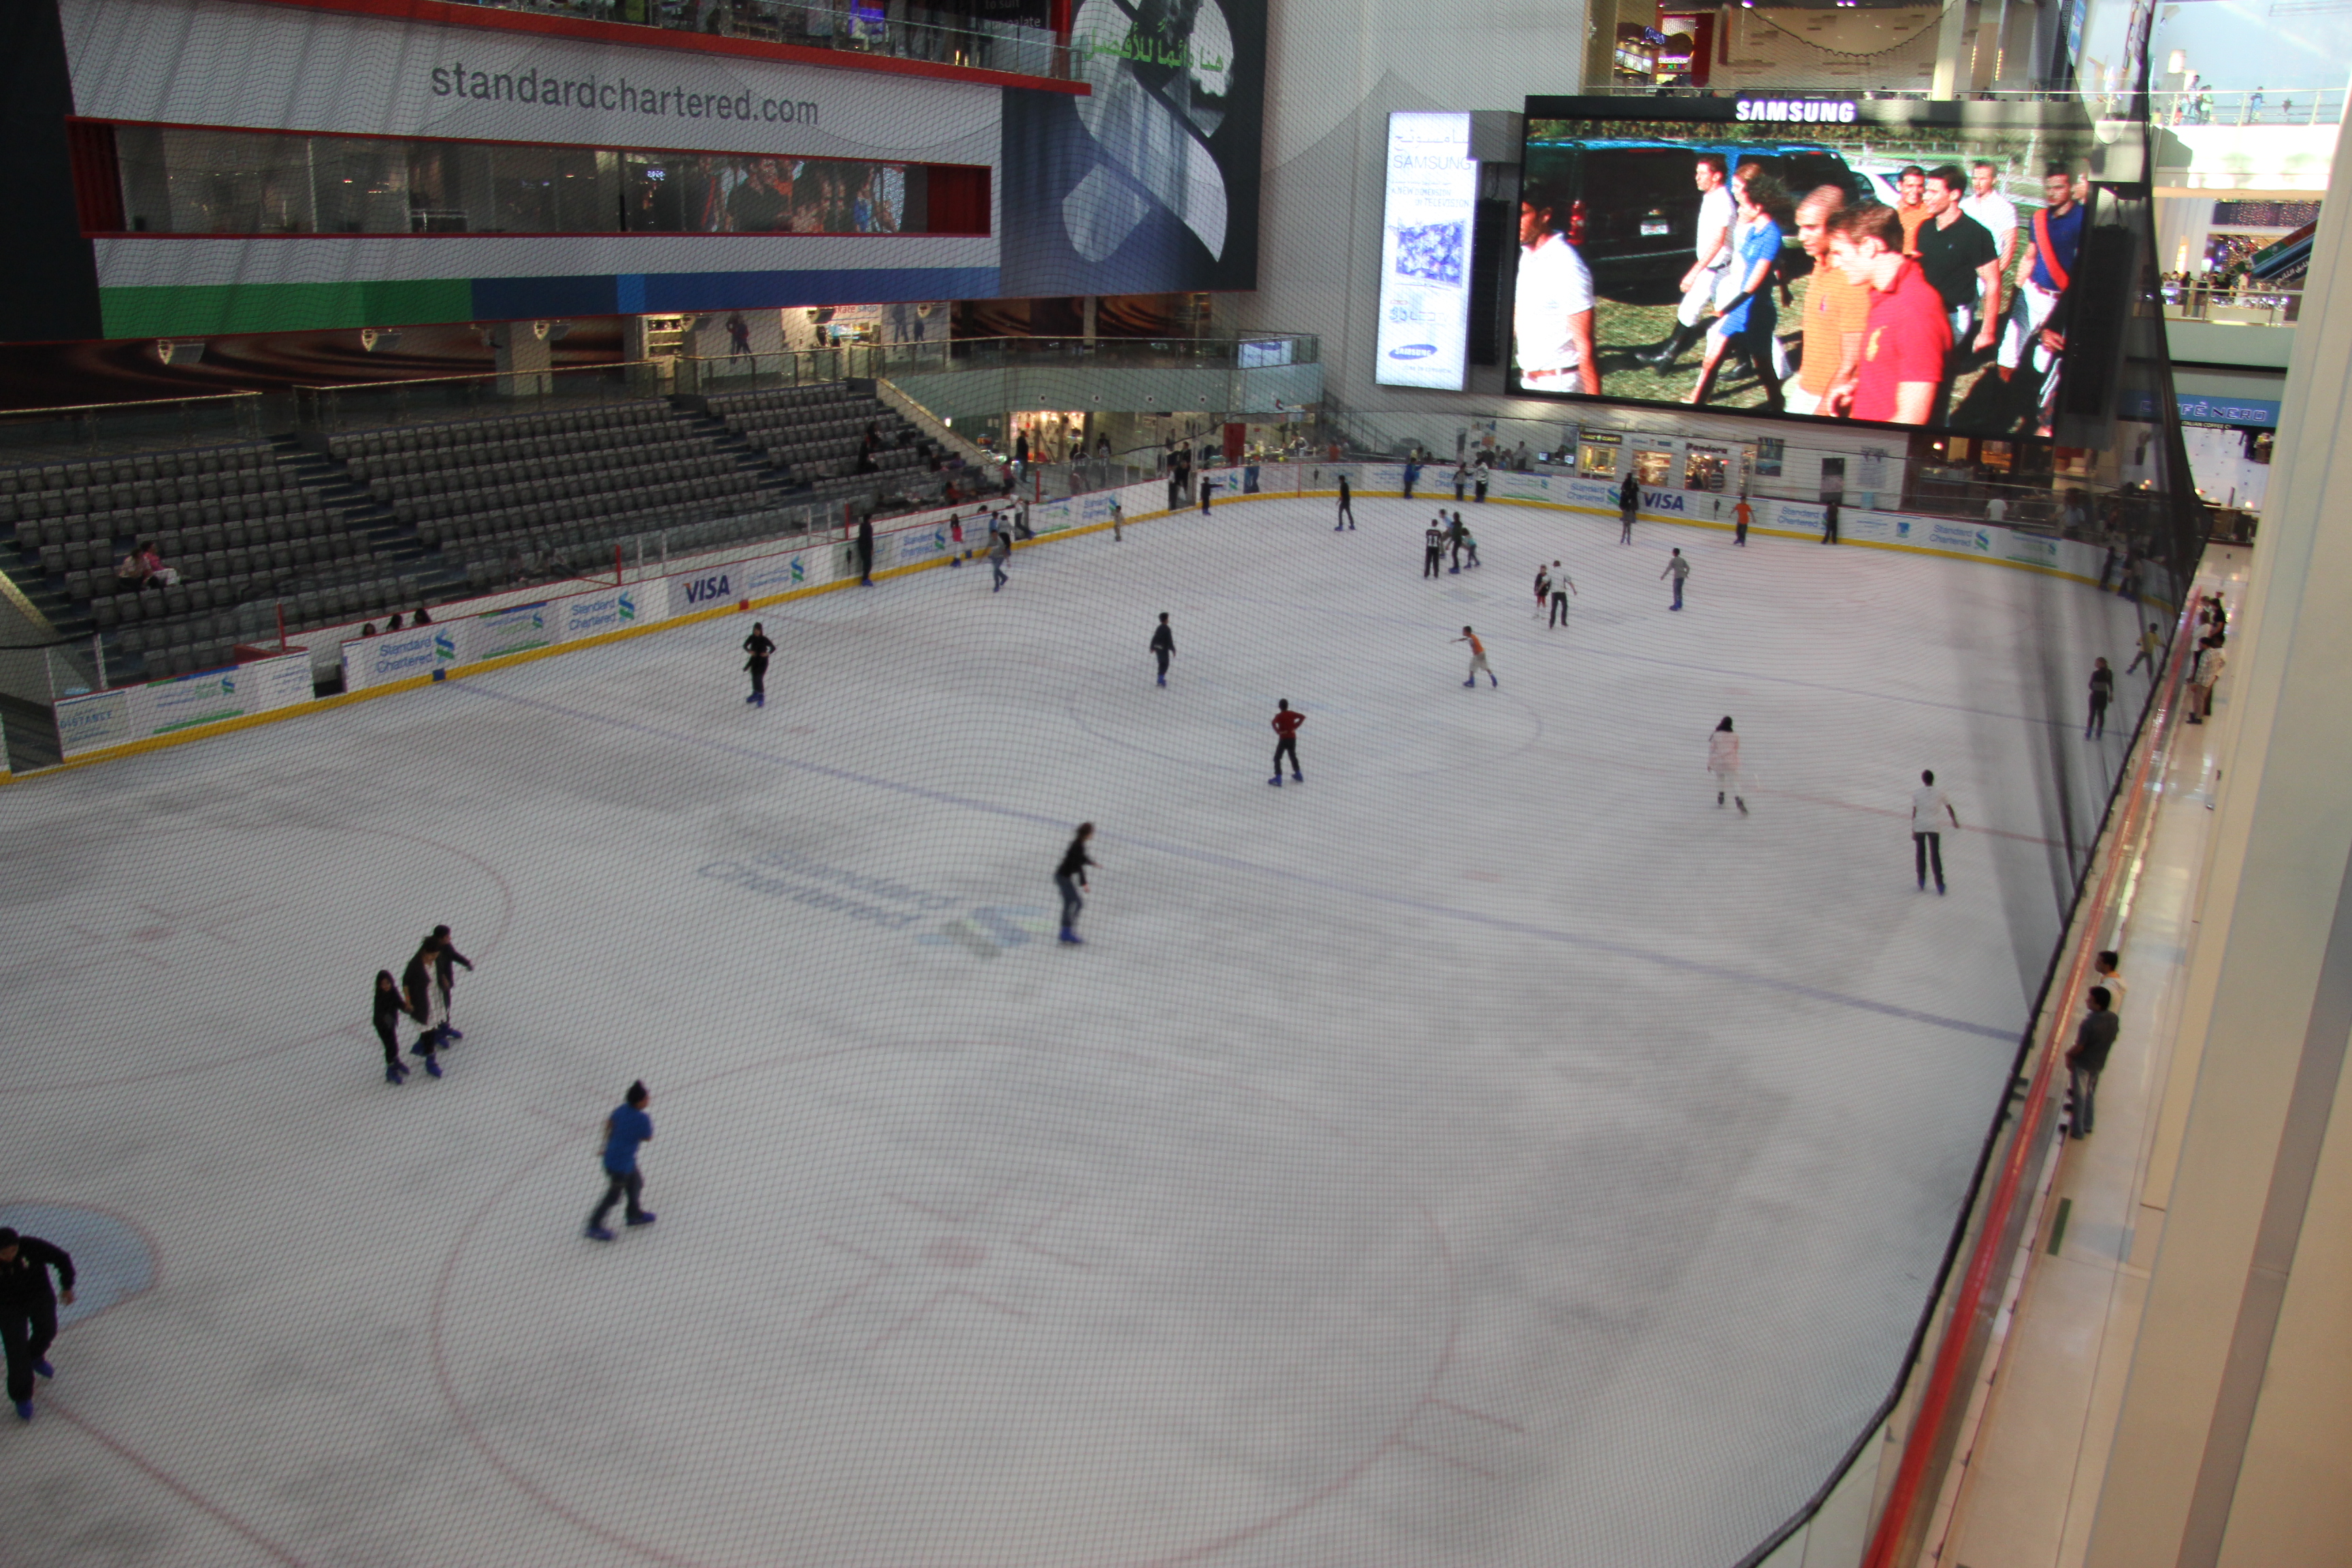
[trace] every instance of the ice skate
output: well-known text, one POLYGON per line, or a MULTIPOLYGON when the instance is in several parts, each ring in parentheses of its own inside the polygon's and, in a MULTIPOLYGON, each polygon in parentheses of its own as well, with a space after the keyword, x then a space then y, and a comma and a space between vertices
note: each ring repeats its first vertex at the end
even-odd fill
POLYGON ((425 1068, 428 1075, 437 1079, 445 1076, 436 1058, 429 1056, 425 1059, 425 1068))
POLYGON ((1071 928, 1064 926, 1059 934, 1058 942, 1069 945, 1084 945, 1083 939, 1077 936, 1071 928))
POLYGON ((465 1037, 462 1031, 457 1030, 454 1026, 445 1025, 441 1026, 444 1043, 462 1040, 465 1037))
POLYGON ((1270 785, 1276 787, 1281 787, 1283 781, 1282 777, 1277 773, 1267 781, 1270 785))
POLYGON ((602 1242, 611 1242, 615 1238, 613 1232, 602 1226, 592 1222, 584 1230, 585 1238, 602 1242))
POLYGON ((388 1084, 398 1086, 404 1082, 407 1074, 404 1068, 397 1064, 385 1068, 385 1079, 388 1084))
POLYGON ((56 1370, 49 1362, 44 1358, 34 1361, 34 1370, 37 1375, 42 1378, 54 1378, 56 1370))
POLYGON ((1738 797, 1734 797, 1734 801, 1740 815, 1744 816, 1749 815, 1748 810, 1744 802, 1744 798, 1738 797))
POLYGON ((1303 783, 1303 773, 1297 772, 1295 771, 1292 776, 1293 782, 1297 783, 1303 783))
POLYGON ((34 1408, 32 1402, 28 1399, 16 1402, 15 1406, 16 1413, 20 1422, 29 1423, 33 1419, 34 1408))
POLYGON ((1726 804, 1726 796, 1725 792, 1719 791, 1717 795, 1717 807, 1720 808, 1726 804))
POLYGON ((626 1217, 625 1222, 626 1226, 634 1227, 649 1225, 655 1222, 657 1216, 650 1211, 641 1211, 640 1213, 626 1217))

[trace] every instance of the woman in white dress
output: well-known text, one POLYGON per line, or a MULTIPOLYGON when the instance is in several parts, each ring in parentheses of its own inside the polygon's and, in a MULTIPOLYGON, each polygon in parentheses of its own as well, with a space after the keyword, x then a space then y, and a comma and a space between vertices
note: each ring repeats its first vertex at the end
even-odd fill
POLYGON ((1709 737, 1707 768, 1718 784, 1717 805, 1723 807, 1727 795, 1742 816, 1749 813, 1740 794, 1740 743, 1731 716, 1725 716, 1709 737))

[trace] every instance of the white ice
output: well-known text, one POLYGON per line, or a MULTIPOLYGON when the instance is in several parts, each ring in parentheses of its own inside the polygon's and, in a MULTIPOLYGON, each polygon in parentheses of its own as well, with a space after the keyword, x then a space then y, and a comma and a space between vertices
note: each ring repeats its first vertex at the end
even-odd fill
POLYGON ((1418 502, 1360 500, 1360 530, 1335 535, 1324 500, 1241 504, 1023 550, 998 595, 982 563, 776 605, 759 616, 782 646, 765 711, 746 707, 736 616, 0 790, 0 1214, 89 1215, 91 1289, 152 1258, 152 1283, 68 1328, 34 1423, 0 1430, 11 1563, 1089 1568, 1150 1563, 1710 1568, 1752 1549, 1820 1486, 1896 1375, 2060 924, 2067 841, 2087 838, 2126 741, 2084 742, 2078 701, 2093 655, 2129 656, 2133 607, 2092 589, 1990 565, 1649 524, 1623 549, 1612 521, 1494 505, 1474 510, 1485 566, 1423 581, 1418 502), (438 921, 469 956, 446 1080, 384 1084, 362 996, 438 921), (652 1087, 646 1229, 589 1243, 596 1127, 635 1077, 652 1087), (1937 769, 1969 831, 1945 838, 1950 896, 1914 889, 1906 808, 1918 769, 1937 769), (1078 819, 1100 825, 1083 948, 1056 945, 1051 868, 1078 819), (1749 817, 1715 805, 1706 742, 1727 712, 1744 740, 1749 817), (1266 785, 1279 697, 1306 711, 1304 785, 1266 785), (1532 568, 1559 556, 1581 590, 1564 631, 1534 617, 1532 568), (1464 623, 1484 637, 1501 686, 1465 690, 1464 623), (1181 651, 1158 689, 1145 643, 1164 608, 1181 651), (1657 577, 1671 545, 1695 560, 1684 613, 1657 577))

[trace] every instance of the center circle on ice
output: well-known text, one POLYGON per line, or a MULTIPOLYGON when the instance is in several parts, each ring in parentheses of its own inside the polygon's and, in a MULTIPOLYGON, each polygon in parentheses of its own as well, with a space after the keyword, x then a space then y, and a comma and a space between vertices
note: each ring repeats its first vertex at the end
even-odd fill
POLYGON ((1455 1334, 1458 1302, 1443 1234, 1373 1141, 1229 1076, 1107 1051, 974 1044, 843 1047, 656 1089, 644 1170, 657 1224, 604 1247, 578 1235, 602 1184, 584 1135, 558 1139, 464 1224, 433 1308, 436 1370, 465 1430, 510 1483, 583 1530, 650 1560, 674 1564, 995 1563, 1090 1568, 1198 1559, 1276 1527, 1344 1490, 1395 1449, 1430 1406, 1455 1334))
POLYGON ((1481 678, 1475 696, 1461 686, 1469 663, 1466 649, 1457 658, 1440 638, 1441 655, 1403 674, 1392 668, 1336 672, 1328 679, 1277 690, 1171 675, 1170 688, 1157 688, 1149 678, 1130 689, 1097 686, 1070 699, 1066 709, 1077 729, 1097 741, 1187 769, 1246 776, 1271 756, 1276 740, 1270 724, 1279 697, 1307 717, 1298 740, 1310 769, 1326 763, 1396 780, 1490 765, 1532 748, 1543 736, 1543 722, 1535 708, 1481 678), (1393 682, 1377 694, 1350 689, 1366 675, 1393 682))

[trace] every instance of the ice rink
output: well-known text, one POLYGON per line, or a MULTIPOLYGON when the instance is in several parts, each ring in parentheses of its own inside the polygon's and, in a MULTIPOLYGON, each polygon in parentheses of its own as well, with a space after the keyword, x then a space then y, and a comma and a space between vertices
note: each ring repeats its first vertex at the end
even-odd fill
POLYGON ((2070 848, 2088 842, 2147 679, 2125 679, 2107 740, 2083 740, 2081 697, 2094 655, 2129 659, 2133 606, 2086 587, 1991 565, 1644 523, 1625 549, 1611 519, 1472 507, 1484 567, 1422 579, 1419 502, 1360 500, 1360 530, 1334 534, 1328 500, 1240 504, 1022 550, 996 595, 984 563, 813 596, 759 615, 781 646, 764 711, 746 707, 734 616, 0 790, 0 1216, 75 1247, 86 1278, 32 1426, 0 1428, 12 1564, 957 1567, 1727 1568, 1807 1501, 1891 1387, 2060 927, 2070 848), (439 921, 466 953, 446 1079, 385 1085, 362 997, 439 921), (652 1088, 646 1228, 590 1243, 597 1125, 635 1077, 652 1088), (1949 896, 1914 889, 1907 805, 1920 768, 1936 768, 1969 831, 1945 837, 1949 896), (1077 820, 1099 825, 1083 948, 1055 943, 1053 867, 1077 820), (1727 713, 1743 739, 1749 816, 1715 806, 1706 739, 1727 713), (1267 787, 1276 699, 1304 710, 1304 785, 1267 787), (1533 616, 1533 566, 1560 557, 1580 590, 1565 630, 1533 616), (1465 690, 1464 623, 1483 637, 1501 685, 1465 690), (1163 609, 1180 650, 1164 690, 1144 649, 1163 609), (1694 559, 1685 612, 1657 577, 1673 545, 1694 559))

